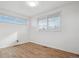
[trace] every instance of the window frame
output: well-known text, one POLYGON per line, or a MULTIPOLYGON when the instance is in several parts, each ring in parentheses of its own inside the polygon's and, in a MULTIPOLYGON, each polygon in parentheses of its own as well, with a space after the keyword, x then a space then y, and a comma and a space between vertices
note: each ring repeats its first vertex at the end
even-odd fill
POLYGON ((40 16, 37 20, 38 26, 39 31, 53 31, 57 32, 61 31, 61 14, 59 13, 55 13, 57 14, 50 15, 45 17, 41 17, 40 19, 40 16), (60 24, 58 25, 59 27, 55 29, 49 29, 49 23, 48 25, 49 21, 48 19, 54 17, 59 17, 59 19, 58 19, 60 24), (44 20, 42 19, 45 18, 47 22, 47 29, 46 29, 42 30, 44 29, 39 29, 39 24, 40 20, 44 20))

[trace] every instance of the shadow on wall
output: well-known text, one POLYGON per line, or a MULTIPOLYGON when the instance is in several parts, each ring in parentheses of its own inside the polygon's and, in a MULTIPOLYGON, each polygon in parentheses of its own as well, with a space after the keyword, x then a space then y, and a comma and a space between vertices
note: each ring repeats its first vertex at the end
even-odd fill
POLYGON ((17 32, 15 32, 9 35, 9 36, 4 39, 0 41, 0 48, 5 48, 13 45, 17 43, 17 32))

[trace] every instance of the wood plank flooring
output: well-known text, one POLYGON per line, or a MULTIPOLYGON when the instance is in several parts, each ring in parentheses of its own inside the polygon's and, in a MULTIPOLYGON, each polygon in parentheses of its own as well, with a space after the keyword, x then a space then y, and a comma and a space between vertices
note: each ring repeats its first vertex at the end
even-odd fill
POLYGON ((78 57, 79 59, 79 55, 67 52, 59 50, 58 49, 50 48, 37 44, 29 42, 29 43, 19 45, 7 48, 3 48, 1 49, 0 47, 0 58, 65 58, 63 57, 68 58, 75 58, 76 57, 77 58, 78 57))

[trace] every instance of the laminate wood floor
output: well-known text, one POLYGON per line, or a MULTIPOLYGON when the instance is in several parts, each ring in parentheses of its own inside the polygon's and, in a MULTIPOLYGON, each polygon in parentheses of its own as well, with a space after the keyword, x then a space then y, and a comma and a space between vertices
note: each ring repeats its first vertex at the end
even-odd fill
POLYGON ((73 58, 77 57, 75 58, 79 57, 79 55, 67 52, 56 49, 52 48, 50 48, 37 44, 29 42, 30 43, 27 43, 19 45, 13 46, 14 47, 3 48, 1 49, 0 47, 0 58, 56 58, 54 57, 59 58, 65 58, 63 57, 68 58, 73 58))

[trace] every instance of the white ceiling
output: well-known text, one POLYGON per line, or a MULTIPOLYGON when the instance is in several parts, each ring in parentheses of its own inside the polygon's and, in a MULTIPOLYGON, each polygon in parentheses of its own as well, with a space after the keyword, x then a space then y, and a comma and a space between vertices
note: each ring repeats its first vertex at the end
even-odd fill
POLYGON ((23 15, 28 16, 34 16, 39 14, 43 14, 42 13, 47 11, 50 10, 54 9, 63 5, 69 2, 59 1, 39 1, 39 6, 32 8, 28 6, 25 2, 26 1, 0 1, 0 7, 11 12, 23 15))

